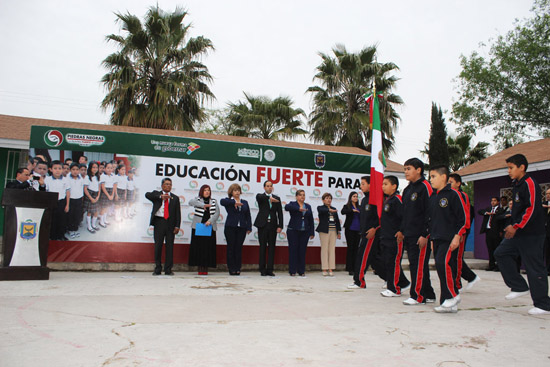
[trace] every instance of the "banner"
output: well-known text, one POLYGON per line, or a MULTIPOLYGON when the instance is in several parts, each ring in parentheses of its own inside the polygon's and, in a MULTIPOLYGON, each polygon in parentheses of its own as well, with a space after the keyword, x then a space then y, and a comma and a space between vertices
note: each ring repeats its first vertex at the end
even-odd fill
MULTIPOLYGON (((257 214, 256 194, 263 192, 263 181, 270 180, 274 185, 274 193, 281 197, 282 205, 295 200, 296 190, 303 189, 306 193, 306 202, 312 206, 315 223, 318 223, 317 206, 323 205, 321 197, 326 191, 333 196, 332 205, 340 210, 346 202, 351 191, 357 191, 361 201, 360 178, 370 170, 370 156, 276 146, 213 140, 181 137, 89 130, 32 126, 30 146, 36 152, 44 149, 61 151, 58 157, 70 157, 73 151, 81 152, 90 157, 97 153, 114 160, 122 159, 128 167, 135 169, 134 182, 134 200, 123 204, 129 215, 118 220, 113 216, 109 217, 110 225, 94 233, 88 233, 84 220, 79 230, 80 236, 70 242, 118 242, 153 243, 153 228, 149 226, 152 204, 145 197, 146 192, 160 189, 162 177, 170 177, 173 183, 172 192, 180 198, 182 217, 181 229, 176 238, 175 243, 189 244, 191 234, 191 225, 194 209, 188 205, 189 200, 197 196, 201 185, 206 184, 212 188, 212 198, 219 200, 227 196, 227 189, 233 182, 242 186, 242 199, 248 201, 253 222, 257 214)), ((225 208, 221 207, 217 235, 217 244, 226 244, 223 231, 226 214, 225 208)), ((284 211, 284 228, 277 238, 277 246, 287 246, 286 228, 290 215, 284 211)), ((246 237, 245 245, 259 246, 257 230, 254 226, 252 233, 246 237)), ((308 246, 321 246, 317 235, 308 246)), ((336 247, 346 247, 343 235, 337 242, 336 247)), ((340 215, 342 225, 345 218, 340 215)))

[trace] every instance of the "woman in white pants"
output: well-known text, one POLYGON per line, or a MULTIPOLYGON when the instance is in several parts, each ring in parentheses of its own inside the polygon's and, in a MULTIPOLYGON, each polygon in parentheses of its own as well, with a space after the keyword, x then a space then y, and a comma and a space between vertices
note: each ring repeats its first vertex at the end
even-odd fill
POLYGON ((323 193, 322 198, 324 205, 317 207, 319 220, 318 226, 316 230, 319 233, 321 245, 321 265, 324 276, 333 276, 333 271, 335 268, 335 247, 336 239, 341 239, 341 226, 337 209, 331 206, 332 200, 332 195, 329 193, 323 193))

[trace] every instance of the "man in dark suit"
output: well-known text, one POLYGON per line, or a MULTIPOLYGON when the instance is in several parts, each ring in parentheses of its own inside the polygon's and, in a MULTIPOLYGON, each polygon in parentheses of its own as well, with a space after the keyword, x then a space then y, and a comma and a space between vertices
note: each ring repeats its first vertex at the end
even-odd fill
POLYGON ((499 225, 499 221, 495 218, 504 211, 499 205, 499 197, 491 197, 491 207, 477 211, 479 215, 483 215, 483 220, 480 231, 480 234, 486 233, 486 243, 489 255, 489 266, 485 269, 488 271, 498 271, 498 267, 495 260, 494 253, 495 250, 500 243, 501 239, 499 234, 500 230, 499 225))
POLYGON ((151 214, 150 225, 154 226, 154 237, 155 245, 154 254, 156 263, 153 275, 160 275, 162 268, 161 259, 163 242, 166 246, 164 271, 166 275, 175 275, 172 271, 173 261, 173 246, 175 236, 179 231, 181 220, 181 213, 179 197, 171 193, 172 185, 172 181, 168 178, 164 178, 161 183, 162 191, 154 191, 145 193, 145 197, 153 203, 153 206, 151 214))
POLYGON ((10 181, 6 184, 6 188, 14 189, 31 190, 32 190, 32 187, 29 181, 30 173, 30 171, 26 168, 19 168, 16 172, 16 180, 10 181))
POLYGON ((264 193, 256 194, 256 198, 259 207, 259 211, 253 225, 258 228, 258 237, 260 245, 259 260, 259 269, 262 276, 274 276, 273 270, 274 262, 276 240, 277 234, 281 232, 283 227, 283 215, 280 197, 273 194, 273 185, 271 181, 264 181, 264 193), (267 267, 266 264, 266 248, 267 250, 267 267))

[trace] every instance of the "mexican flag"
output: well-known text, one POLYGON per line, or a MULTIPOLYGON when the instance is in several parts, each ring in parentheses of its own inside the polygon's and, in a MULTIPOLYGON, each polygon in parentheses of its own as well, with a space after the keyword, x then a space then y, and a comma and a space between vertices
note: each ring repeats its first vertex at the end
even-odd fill
POLYGON ((371 154, 370 185, 370 189, 369 204, 376 205, 379 218, 381 217, 383 202, 384 198, 383 197, 382 184, 384 176, 384 169, 386 164, 382 146, 382 139, 378 97, 382 99, 382 95, 377 95, 373 92, 367 99, 370 109, 370 126, 372 131, 371 154))

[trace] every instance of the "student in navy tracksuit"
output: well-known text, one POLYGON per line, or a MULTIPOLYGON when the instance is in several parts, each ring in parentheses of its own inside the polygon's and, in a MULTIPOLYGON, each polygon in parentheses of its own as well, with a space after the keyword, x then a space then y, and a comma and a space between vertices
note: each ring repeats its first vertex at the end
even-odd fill
POLYGON ((435 166, 430 168, 430 181, 436 192, 430 197, 429 224, 430 243, 433 249, 437 272, 440 280, 441 293, 440 298, 440 305, 433 309, 439 313, 456 313, 458 309, 457 305, 461 301, 456 282, 457 275, 458 251, 462 238, 465 234, 468 220, 465 205, 461 195, 457 190, 452 189, 448 182, 449 172, 447 166, 435 166))
POLYGON ((499 269, 507 286, 511 288, 511 292, 505 298, 509 300, 525 295, 530 292, 534 307, 527 312, 532 315, 550 314, 550 299, 548 295, 548 280, 543 257, 543 250, 545 235, 545 226, 541 196, 541 189, 537 182, 526 173, 528 165, 526 157, 521 154, 517 154, 506 159, 509 177, 513 179, 512 199, 513 203, 510 225, 505 228, 505 238, 495 251, 495 256, 499 265, 499 269), (528 284, 519 272, 516 262, 517 256, 520 256, 527 272, 528 284))
POLYGON ((384 262, 384 266, 386 270, 387 289, 380 292, 383 297, 391 297, 400 296, 402 290, 410 286, 410 283, 404 274, 401 266, 401 262, 403 253, 403 243, 397 241, 396 235, 401 224, 402 218, 402 199, 397 190, 399 182, 396 176, 386 176, 383 181, 382 188, 385 195, 387 196, 384 202, 381 217, 380 239, 381 243, 384 262))
POLYGON ((385 272, 383 268, 383 263, 379 256, 379 234, 377 234, 380 224, 376 206, 369 204, 370 176, 363 176, 361 179, 361 189, 364 195, 360 205, 360 225, 361 241, 357 252, 354 273, 354 282, 347 287, 351 289, 366 288, 366 283, 364 279, 364 275, 366 271, 371 264, 377 275, 385 280, 385 272))
POLYGON ((239 184, 231 184, 228 190, 228 197, 220 200, 220 204, 226 208, 227 216, 225 223, 224 232, 227 244, 227 266, 230 275, 240 275, 242 263, 242 247, 247 234, 251 234, 252 226, 251 216, 249 206, 246 200, 240 198, 242 191, 239 184))
POLYGON ((464 289, 464 290, 468 290, 472 288, 474 284, 482 279, 472 271, 464 260, 464 256, 465 244, 469 234, 473 217, 474 210, 470 203, 469 197, 462 189, 462 180, 460 174, 454 173, 449 175, 449 182, 452 188, 459 191, 464 202, 467 213, 467 230, 461 241, 457 258, 458 259, 457 278, 456 277, 457 286, 460 292, 463 290, 462 285, 461 278, 465 279, 468 283, 464 289))
POLYGON ((429 199, 432 194, 433 190, 431 186, 424 178, 424 164, 419 158, 411 158, 405 162, 404 167, 405 177, 409 182, 408 186, 404 189, 402 196, 403 204, 403 219, 397 237, 399 241, 403 241, 404 247, 407 251, 410 268, 410 278, 411 280, 410 297, 402 303, 406 305, 417 305, 435 302, 435 294, 431 285, 429 269, 429 260, 431 252, 431 248, 428 244, 428 239, 429 199))
POLYGON ((308 241, 314 238, 314 223, 311 206, 305 202, 305 190, 296 190, 296 201, 292 201, 285 205, 284 209, 290 213, 290 220, 287 229, 287 234, 289 257, 289 274, 294 277, 297 273, 301 276, 305 276, 305 260, 308 241))

